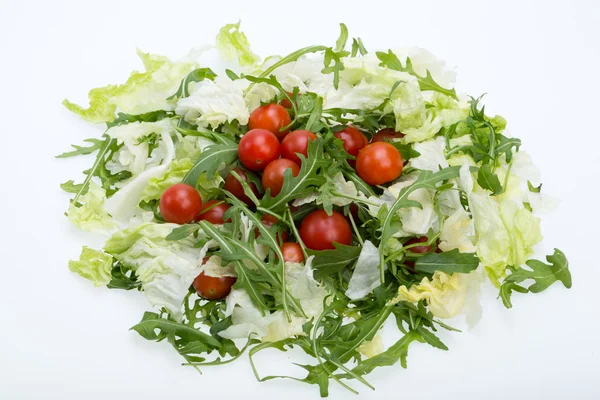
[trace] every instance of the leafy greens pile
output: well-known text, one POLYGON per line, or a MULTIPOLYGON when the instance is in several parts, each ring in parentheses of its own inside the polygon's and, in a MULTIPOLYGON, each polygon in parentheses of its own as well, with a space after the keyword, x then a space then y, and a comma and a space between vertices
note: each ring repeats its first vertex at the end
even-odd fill
POLYGON ((427 51, 412 48, 368 53, 359 37, 350 41, 344 24, 335 46, 313 46, 263 60, 252 52, 238 24, 226 25, 217 36, 218 69, 199 65, 197 52, 179 61, 139 52, 146 71, 133 73, 125 83, 90 90, 88 109, 65 100, 63 105, 86 120, 108 125, 103 137, 86 140, 58 158, 95 154, 95 161, 80 184, 70 180, 60 186, 73 197, 66 215, 77 228, 109 235, 103 251, 84 247, 78 260, 69 262, 69 268, 100 287, 142 291, 157 312, 147 312, 133 329, 148 340, 167 341, 194 367, 229 363, 248 351, 257 380, 266 381, 281 376, 262 376, 252 360, 256 353, 271 347, 283 351, 296 346, 315 359, 313 364, 300 365, 306 374, 292 379, 319 386, 321 396, 327 396, 331 379, 352 391, 351 378, 371 388, 365 376, 377 367, 406 363, 408 345, 416 340, 447 351, 435 332, 439 329, 455 330, 440 320, 464 313, 470 325, 479 319, 478 295, 482 280, 489 277, 506 307, 512 307, 512 293, 540 293, 558 280, 567 288, 572 285, 566 257, 558 248, 545 262, 531 259, 534 246, 542 240, 538 213, 552 209, 552 199, 542 194, 539 173, 517 139, 508 135, 503 117, 486 115, 480 98, 461 97, 451 88, 455 74, 427 51), (319 138, 310 144, 297 177, 287 172, 279 195, 263 194, 259 178, 248 171, 248 181, 258 186, 259 197, 241 180, 253 204, 249 206, 223 189, 224 178, 238 163, 238 141, 247 132, 250 113, 262 104, 288 102, 292 128, 313 131, 319 138), (404 135, 392 142, 406 163, 399 179, 382 186, 370 186, 359 177, 335 134, 350 124, 369 137, 386 127, 404 135), (217 198, 229 204, 224 225, 203 221, 182 225, 164 222, 158 207, 160 197, 171 185, 182 182, 196 187, 204 201, 217 198), (303 247, 297 225, 316 208, 344 213, 353 227, 352 244, 319 251, 303 247), (200 273, 238 278, 225 300, 204 300, 190 285, 200 273), (307 261, 300 263, 285 262, 278 238, 286 230, 301 245, 307 261), (385 349, 379 331, 393 314, 401 338, 385 349), (273 215, 281 221, 270 228, 260 222, 263 215, 273 215))

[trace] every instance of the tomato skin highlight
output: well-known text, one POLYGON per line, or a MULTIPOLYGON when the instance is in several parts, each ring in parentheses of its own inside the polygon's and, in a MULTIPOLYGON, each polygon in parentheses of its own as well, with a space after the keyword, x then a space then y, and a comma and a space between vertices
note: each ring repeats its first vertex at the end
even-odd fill
POLYGON ((289 262, 300 263, 305 260, 303 252, 301 247, 298 243, 292 242, 285 242, 281 247, 282 255, 283 253, 284 262, 289 262))
POLYGON ((292 161, 301 166, 301 160, 296 153, 299 153, 307 157, 308 145, 308 140, 313 141, 317 139, 317 136, 312 132, 304 130, 297 130, 290 133, 282 140, 281 147, 281 157, 292 161))
POLYGON ((224 298, 231 292, 231 288, 238 279, 234 277, 211 277, 202 272, 193 281, 192 285, 198 294, 202 297, 209 300, 219 300, 224 298))
POLYGON ((281 191, 284 180, 284 172, 288 169, 292 169, 292 176, 297 176, 301 168, 293 161, 286 159, 278 159, 271 162, 265 169, 262 176, 262 183, 265 190, 270 189, 270 196, 273 197, 277 196, 281 191))
POLYGON ((291 124, 291 118, 286 108, 279 104, 269 104, 256 108, 250 115, 248 125, 250 129, 264 129, 272 132, 281 141, 287 134, 289 130, 280 131, 282 128, 291 124))
MULTIPOLYGON (((357 129, 351 126, 349 126, 344 129, 338 132, 333 133, 335 137, 343 141, 343 145, 346 152, 351 155, 356 157, 361 149, 368 145, 368 140, 364 134, 363 134, 357 129)), ((354 166, 356 162, 355 160, 348 160, 348 163, 352 166, 354 166)))
POLYGON ((261 171, 265 169, 268 164, 279 157, 281 149, 279 141, 273 133, 264 129, 254 129, 246 133, 241 139, 238 146, 238 156, 242 164, 248 169, 252 171, 261 171))
POLYGON ((359 176, 367 183, 374 186, 379 185, 393 181, 401 175, 403 167, 403 161, 399 152, 392 144, 384 142, 376 142, 368 145, 359 152, 356 162, 356 169, 359 176))
POLYGON ((375 134, 371 140, 371 143, 391 141, 395 141, 392 139, 397 139, 402 138, 405 136, 403 133, 395 131, 393 128, 385 128, 380 130, 375 134))
POLYGON ((159 202, 159 209, 161 214, 165 221, 178 224, 185 224, 193 221, 200 211, 202 207, 202 201, 199 193, 193 186, 181 183, 170 186, 162 195, 159 202))
MULTIPOLYGON (((194 221, 198 222, 204 220, 213 224, 224 224, 224 214, 231 206, 220 200, 210 200, 204 204, 200 212, 194 221)), ((227 222, 231 222, 230 218, 227 222)))
MULTIPOLYGON (((225 180, 224 189, 228 191, 233 194, 236 198, 245 203, 249 206, 254 207, 255 205, 249 197, 245 194, 244 189, 242 185, 234 175, 230 173, 227 176, 225 180)), ((233 169, 240 177, 243 181, 248 182, 246 171, 239 167, 233 169)), ((255 183, 249 182, 249 186, 253 193, 258 197, 259 193, 258 189, 255 183)))
MULTIPOLYGON (((421 246, 417 246, 407 249, 407 251, 417 254, 422 254, 427 253, 431 251, 433 247, 432 245, 425 245, 421 246)), ((404 245, 404 246, 411 245, 419 243, 427 243, 428 241, 428 237, 426 236, 420 236, 422 237, 413 238, 407 241, 404 245)))
POLYGON ((334 243, 346 245, 350 245, 352 241, 352 231, 350 225, 344 216, 338 212, 334 211, 331 216, 327 215, 326 211, 322 210, 316 210, 305 217, 301 224, 299 231, 300 236, 306 247, 313 250, 324 250, 335 249, 334 243))

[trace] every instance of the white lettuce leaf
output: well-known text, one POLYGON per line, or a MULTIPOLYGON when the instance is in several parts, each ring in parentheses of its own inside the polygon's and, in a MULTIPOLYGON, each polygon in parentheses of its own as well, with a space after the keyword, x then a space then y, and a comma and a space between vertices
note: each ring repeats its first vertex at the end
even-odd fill
POLYGON ((379 253, 378 248, 373 245, 369 240, 365 240, 351 278, 348 284, 348 288, 344 294, 352 300, 356 300, 362 298, 371 293, 375 289, 381 285, 379 263, 379 253))
POLYGON ((118 226, 105 209, 106 195, 106 191, 93 181, 91 181, 87 192, 78 198, 79 208, 73 203, 70 204, 67 214, 69 221, 77 228, 85 231, 94 232, 106 232, 118 226))
POLYGON ((72 260, 68 262, 69 270, 78 274, 82 277, 91 281, 96 286, 103 286, 108 284, 111 279, 111 271, 113 264, 113 258, 109 254, 84 246, 82 249, 79 260, 72 260))

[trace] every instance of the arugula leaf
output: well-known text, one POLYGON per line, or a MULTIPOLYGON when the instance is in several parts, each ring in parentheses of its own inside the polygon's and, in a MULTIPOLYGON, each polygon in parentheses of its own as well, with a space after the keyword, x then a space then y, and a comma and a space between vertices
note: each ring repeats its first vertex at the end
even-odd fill
POLYGON ((392 225, 392 219, 401 208, 420 206, 420 204, 408 199, 408 195, 418 188, 427 188, 432 190, 436 189, 436 184, 443 181, 457 177, 459 174, 460 167, 456 166, 446 168, 434 173, 430 171, 422 171, 415 182, 410 186, 402 190, 399 196, 394 203, 389 209, 384 219, 381 224, 382 233, 379 247, 380 257, 380 261, 381 281, 384 282, 385 261, 384 257, 385 251, 384 247, 387 242, 392 236, 396 229, 392 225))
POLYGON ((421 335, 415 331, 410 331, 385 351, 373 357, 367 359, 358 364, 352 371, 360 375, 368 374, 378 367, 387 366, 391 366, 399 362, 400 362, 403 368, 407 367, 406 359, 408 354, 408 346, 414 341, 422 341, 421 335))
POLYGON ((393 70, 410 73, 409 74, 417 78, 421 91, 435 91, 443 94, 458 100, 455 89, 446 89, 435 82, 429 70, 426 71, 426 76, 422 77, 415 72, 413 68, 412 63, 409 57, 406 58, 406 66, 403 66, 401 62, 395 54, 390 50, 387 52, 376 52, 377 57, 381 61, 380 66, 387 67, 393 70))
POLYGON ((313 192, 315 188, 319 187, 326 182, 326 177, 320 172, 329 166, 329 162, 323 155, 323 140, 319 138, 314 141, 309 141, 308 146, 308 156, 306 159, 301 153, 299 156, 302 161, 300 170, 297 176, 294 177, 290 168, 284 172, 284 181, 280 193, 276 196, 272 198, 268 192, 261 200, 260 207, 271 210, 273 212, 279 212, 284 210, 289 202, 295 199, 309 194, 313 192))
POLYGON ((351 54, 352 58, 353 57, 357 56, 359 52, 362 55, 366 55, 368 52, 364 46, 363 42, 362 42, 361 38, 353 38, 351 54))
POLYGON ((91 143, 91 145, 86 147, 85 146, 71 145, 75 150, 68 152, 63 153, 55 157, 58 158, 67 158, 76 156, 80 155, 84 155, 91 154, 101 149, 105 141, 99 139, 91 138, 89 139, 84 139, 84 142, 91 143))
POLYGON ((484 164, 478 171, 477 179, 477 183, 484 189, 491 191, 493 195, 502 193, 503 189, 498 177, 492 170, 490 164, 484 164))
POLYGON ((237 158, 238 146, 233 144, 230 145, 224 144, 222 145, 211 145, 202 152, 195 164, 185 176, 182 182, 195 187, 202 174, 205 173, 208 177, 212 177, 217 171, 222 164, 229 165, 233 163, 237 158))
POLYGON ((77 193, 82 189, 83 185, 84 184, 75 184, 73 180, 68 181, 60 184, 62 190, 68 193, 77 193))
POLYGON ((336 45, 334 51, 338 53, 344 50, 348 39, 348 30, 345 24, 344 23, 340 23, 340 35, 336 42, 336 45))
POLYGON ((430 253, 418 258, 415 264, 415 269, 420 272, 428 273, 432 274, 436 271, 441 271, 450 274, 455 272, 468 273, 476 269, 480 262, 478 257, 473 253, 461 253, 457 248, 446 252, 436 253, 430 253))
POLYGON ((117 261, 113 267, 111 271, 111 281, 107 284, 107 288, 112 289, 118 289, 129 290, 136 289, 142 291, 142 284, 137 278, 135 271, 129 266, 123 264, 117 261))
POLYGON ((167 100, 171 100, 188 97, 190 95, 188 87, 189 83, 202 81, 205 79, 214 80, 217 75, 209 68, 199 68, 190 72, 182 81, 176 93, 167 98, 167 100))
POLYGON ((527 181, 528 188, 529 192, 535 193, 539 193, 541 192, 542 184, 536 187, 529 181, 527 181))
POLYGON ((200 226, 196 224, 186 224, 172 230, 170 234, 166 236, 167 240, 175 241, 179 240, 184 239, 190 235, 200 230, 200 226))
POLYGON ((160 110, 150 112, 136 115, 123 113, 119 113, 116 119, 111 122, 107 122, 107 128, 111 128, 116 126, 123 125, 135 122, 156 122, 163 119, 172 117, 174 114, 173 112, 160 110))
POLYGON ((530 292, 535 294, 543 291, 557 281, 561 281, 566 288, 571 288, 572 284, 571 274, 568 268, 568 261, 563 252, 558 249, 554 249, 554 253, 545 258, 550 264, 537 260, 530 260, 525 263, 531 269, 526 269, 522 267, 513 270, 512 274, 505 279, 501 287, 500 295, 506 307, 511 309, 511 295, 513 290, 522 293, 530 292), (526 280, 534 280, 533 284, 526 288, 517 285, 526 280))
POLYGON ((325 50, 324 61, 324 67, 321 72, 324 74, 328 74, 333 73, 334 76, 333 83, 334 88, 337 90, 339 87, 340 72, 344 70, 344 66, 341 60, 341 58, 346 56, 350 53, 346 52, 336 52, 329 48, 325 50))
POLYGON ((307 249, 308 254, 315 257, 313 263, 315 277, 319 279, 335 274, 341 271, 352 262, 358 259, 362 248, 358 246, 349 246, 337 243, 334 242, 335 250, 327 250, 319 251, 307 249))
POLYGON ((413 158, 419 157, 421 154, 415 150, 414 149, 411 145, 398 142, 394 141, 387 141, 391 144, 400 152, 403 161, 407 161, 413 158))

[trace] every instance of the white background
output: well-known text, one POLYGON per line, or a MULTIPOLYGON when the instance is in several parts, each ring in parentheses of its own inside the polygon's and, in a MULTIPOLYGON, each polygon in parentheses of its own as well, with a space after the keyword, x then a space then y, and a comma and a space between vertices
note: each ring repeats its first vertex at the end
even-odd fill
MULTIPOLYGON (((472 332, 440 334, 451 350, 446 353, 418 343, 410 348, 407 371, 397 366, 379 370, 367 377, 378 389, 374 392, 353 382, 361 392, 360 399, 404 398, 519 399, 600 399, 600 277, 598 260, 598 182, 600 35, 600 3, 593 1, 358 1, 330 2, 322 1, 119 1, 0 1, 0 206, 0 399, 172 399, 195 398, 234 399, 318 399, 318 388, 289 381, 256 382, 246 358, 232 365, 204 369, 204 376, 180 364, 181 360, 168 344, 149 343, 128 329, 140 319, 147 303, 139 294, 97 288, 67 270, 67 260, 78 256, 81 244, 100 245, 100 241, 71 229, 64 215, 69 197, 60 191, 58 183, 77 177, 91 160, 55 160, 69 145, 100 134, 102 128, 83 123, 59 105, 64 97, 83 102, 89 88, 124 81, 131 70, 141 67, 134 48, 179 57, 195 46, 212 42, 220 26, 239 19, 257 54, 285 53, 310 44, 333 43, 338 35, 338 22, 346 22, 352 36, 361 36, 368 49, 413 45, 425 47, 459 68, 459 90, 476 95, 487 92, 488 111, 506 116, 512 134, 523 139, 524 146, 543 172, 544 190, 563 199, 560 209, 543 220, 546 251, 559 246, 570 259, 574 287, 568 291, 558 284, 540 295, 515 295, 513 309, 505 310, 490 286, 484 291, 484 319, 472 332)), ((289 353, 261 357, 263 370, 272 373, 287 369, 289 353)), ((331 399, 358 398, 332 383, 331 399)))

